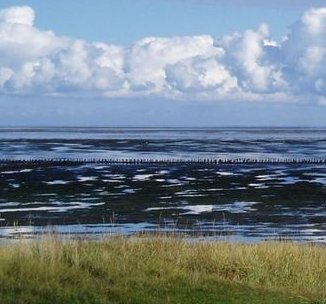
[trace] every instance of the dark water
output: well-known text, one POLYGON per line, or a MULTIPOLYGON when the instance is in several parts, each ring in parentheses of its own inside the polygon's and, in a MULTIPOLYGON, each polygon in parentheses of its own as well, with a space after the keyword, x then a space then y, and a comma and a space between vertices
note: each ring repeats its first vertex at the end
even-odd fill
MULTIPOLYGON (((107 233, 132 233, 142 231, 177 231, 193 235, 234 240, 253 241, 274 238, 287 238, 305 241, 326 242, 326 165, 289 164, 275 165, 268 164, 252 165, 156 164, 136 165, 99 165, 95 164, 64 166, 26 166, 0 167, 0 237, 29 237, 51 230, 70 236, 78 235, 97 236, 107 233)), ((281 159, 294 158, 299 159, 324 158, 326 149, 326 130, 319 129, 122 129, 0 129, 0 159, 66 158, 79 159, 125 158, 150 159, 244 158, 249 159, 281 159)))

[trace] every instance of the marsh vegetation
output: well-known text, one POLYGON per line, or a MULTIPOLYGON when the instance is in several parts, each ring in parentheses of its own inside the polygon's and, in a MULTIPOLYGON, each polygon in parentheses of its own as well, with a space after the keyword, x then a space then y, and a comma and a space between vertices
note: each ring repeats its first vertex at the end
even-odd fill
POLYGON ((4 304, 9 303, 153 303, 312 303, 323 303, 326 296, 326 248, 315 245, 299 245, 283 242, 254 244, 250 245, 199 241, 195 242, 177 237, 142 236, 133 238, 121 237, 113 237, 99 241, 79 241, 74 240, 64 241, 53 236, 42 240, 2 245, 0 249, 0 302, 4 304))

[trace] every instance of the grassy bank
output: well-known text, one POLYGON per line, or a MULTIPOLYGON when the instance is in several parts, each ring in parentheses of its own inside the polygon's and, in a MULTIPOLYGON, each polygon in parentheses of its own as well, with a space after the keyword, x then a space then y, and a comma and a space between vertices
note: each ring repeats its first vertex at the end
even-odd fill
POLYGON ((62 242, 55 238, 49 238, 40 242, 21 243, 17 245, 1 245, 0 250, 0 303, 25 303, 145 303, 287 303, 326 303, 322 300, 326 297, 326 249, 317 246, 297 245, 286 243, 264 243, 256 245, 248 245, 217 243, 192 243, 176 238, 124 238, 120 237, 98 242, 62 242))

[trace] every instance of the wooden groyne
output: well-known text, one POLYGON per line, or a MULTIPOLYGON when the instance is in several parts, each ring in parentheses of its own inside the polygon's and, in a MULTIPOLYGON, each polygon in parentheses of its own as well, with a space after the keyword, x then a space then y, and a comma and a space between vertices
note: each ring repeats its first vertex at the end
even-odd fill
POLYGON ((200 159, 81 159, 56 158, 52 159, 4 159, 0 159, 0 167, 7 166, 68 166, 92 164, 107 165, 175 165, 181 164, 220 165, 248 165, 263 164, 267 165, 296 164, 326 164, 326 158, 300 159, 211 159, 213 158, 208 159, 204 158, 200 159))

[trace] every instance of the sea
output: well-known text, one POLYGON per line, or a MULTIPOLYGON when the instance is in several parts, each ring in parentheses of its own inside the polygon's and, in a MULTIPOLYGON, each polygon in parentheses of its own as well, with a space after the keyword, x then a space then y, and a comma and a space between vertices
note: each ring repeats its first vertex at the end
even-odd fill
POLYGON ((191 238, 247 242, 257 242, 267 240, 289 240, 303 242, 326 243, 326 164, 308 161, 326 158, 326 129, 306 128, 0 128, 0 240, 31 239, 49 233, 54 233, 67 238, 98 238, 119 234, 127 235, 159 233, 166 234, 176 234, 191 238), (200 159, 213 160, 251 160, 247 163, 203 163, 195 161, 200 159), (112 162, 112 160, 138 160, 133 163, 112 162), (79 160, 69 163, 54 160, 79 160), (49 160, 43 163, 34 160, 49 160), (111 160, 110 164, 100 160, 111 160), (289 162, 285 160, 298 160, 298 162, 289 162))

